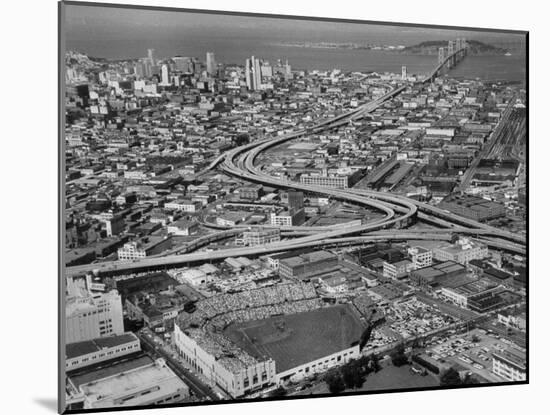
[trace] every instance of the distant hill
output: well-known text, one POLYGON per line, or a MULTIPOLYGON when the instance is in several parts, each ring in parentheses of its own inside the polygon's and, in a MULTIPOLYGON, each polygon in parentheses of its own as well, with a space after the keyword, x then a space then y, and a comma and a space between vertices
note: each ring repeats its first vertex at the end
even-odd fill
MULTIPOLYGON (((426 55, 437 55, 440 47, 448 47, 448 41, 439 40, 437 41, 426 41, 412 46, 408 46, 401 50, 400 53, 426 55)), ((475 40, 468 40, 468 53, 472 55, 504 55, 508 50, 475 40)))

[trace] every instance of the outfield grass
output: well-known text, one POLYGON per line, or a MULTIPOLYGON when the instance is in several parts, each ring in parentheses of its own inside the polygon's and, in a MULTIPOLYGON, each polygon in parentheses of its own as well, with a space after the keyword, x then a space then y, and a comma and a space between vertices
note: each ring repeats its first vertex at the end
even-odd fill
POLYGON ((228 338, 250 354, 258 358, 264 358, 271 357, 276 363, 276 369, 279 373, 300 365, 316 360, 350 347, 354 343, 359 341, 364 328, 357 315, 351 309, 349 305, 337 305, 307 312, 272 317, 267 319, 229 325, 224 333, 228 338))

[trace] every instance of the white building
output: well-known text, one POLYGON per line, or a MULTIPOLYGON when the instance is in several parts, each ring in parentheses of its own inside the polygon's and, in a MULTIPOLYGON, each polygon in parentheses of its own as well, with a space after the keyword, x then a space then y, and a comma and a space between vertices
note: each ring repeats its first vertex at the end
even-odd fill
POLYGON ((441 295, 442 295, 455 304, 461 307, 466 308, 468 304, 468 293, 458 288, 453 288, 443 287, 441 290, 441 295))
POLYGON ((188 212, 193 213, 199 211, 201 208, 201 204, 195 201, 181 200, 173 201, 165 204, 165 209, 188 212))
POLYGON ((147 174, 144 170, 140 170, 136 169, 137 170, 128 170, 124 171, 124 177, 125 179, 134 180, 143 180, 147 179, 148 175, 147 174))
POLYGON ((292 209, 278 213, 279 214, 272 212, 270 215, 270 224, 273 226, 299 226, 304 222, 305 218, 305 210, 306 209, 302 208, 297 210, 292 209))
POLYGON ((215 58, 215 54, 212 52, 207 52, 206 55, 206 66, 207 74, 210 76, 214 75, 216 71, 217 67, 216 61, 215 58))
POLYGON ((123 315, 121 297, 115 289, 109 292, 102 294, 93 294, 83 297, 68 297, 66 304, 66 335, 65 344, 88 340, 115 334, 119 335, 124 332, 123 323, 123 315))
POLYGON ((249 219, 252 215, 251 213, 242 211, 244 212, 227 212, 223 215, 216 217, 216 224, 220 226, 233 227, 240 223, 244 222, 249 219))
POLYGON ((387 278, 397 279, 405 276, 414 269, 413 263, 409 259, 405 259, 397 262, 391 263, 384 261, 383 266, 383 276, 387 278))
POLYGON ((163 64, 161 68, 161 85, 166 86, 167 86, 171 85, 170 81, 169 70, 168 66, 165 64, 163 64))
POLYGON ((465 265, 474 259, 482 259, 488 256, 489 254, 487 245, 478 242, 474 242, 466 238, 460 238, 456 244, 441 246, 434 249, 433 256, 440 261, 446 261, 450 260, 465 265))
POLYGON ((250 229, 243 232, 242 239, 237 240, 238 244, 241 244, 247 246, 257 246, 280 241, 280 229, 250 229))
POLYGON ((346 175, 334 175, 330 176, 320 175, 302 174, 300 177, 300 183, 308 185, 314 185, 331 188, 349 188, 349 177, 346 175))
POLYGON ((104 361, 109 360, 132 353, 140 351, 141 349, 139 340, 135 334, 129 332, 121 335, 117 335, 105 337, 79 342, 67 344, 65 348, 66 352, 65 366, 67 371, 74 370, 104 361))
POLYGON ((188 236, 194 233, 198 230, 198 223, 193 221, 189 221, 184 219, 181 219, 167 226, 167 232, 174 235, 179 236, 188 236))
POLYGON ((212 275, 207 273, 200 269, 196 268, 194 269, 190 269, 179 272, 175 275, 176 279, 181 283, 187 283, 193 286, 199 286, 208 283, 212 281, 212 275))
POLYGON ((526 380, 526 364, 525 353, 514 349, 510 348, 501 352, 497 352, 493 353, 493 361, 492 372, 498 376, 509 381, 522 381, 526 380))
POLYGON ((131 260, 141 259, 146 257, 146 253, 145 249, 141 248, 137 242, 128 242, 122 247, 117 250, 118 259, 126 261, 131 260))
POLYGON ((174 331, 175 346, 182 357, 198 372, 212 382, 214 382, 233 397, 239 397, 250 391, 263 388, 275 382, 275 362, 271 359, 264 361, 258 361, 243 351, 231 347, 226 340, 215 339, 213 334, 199 329, 187 329, 184 333, 176 323, 174 331))
POLYGON ((96 379, 84 384, 79 385, 78 389, 84 396, 84 409, 109 408, 119 406, 157 405, 181 402, 189 396, 189 388, 166 364, 165 359, 158 359, 150 364, 130 369, 104 378, 96 379))
POLYGON ((504 311, 499 313, 498 314, 498 322, 508 327, 524 331, 526 330, 526 315, 525 311, 518 314, 514 314, 509 312, 504 311))
POLYGON ((412 247, 408 249, 408 254, 413 264, 414 269, 424 268, 432 265, 433 259, 433 255, 432 251, 422 247, 416 246, 418 247, 412 247))
POLYGON ((291 380, 293 382, 297 382, 314 374, 326 372, 328 369, 345 364, 350 360, 360 358, 359 344, 356 345, 338 352, 310 362, 300 365, 277 374, 276 377, 276 383, 279 385, 283 383, 287 380, 291 380))

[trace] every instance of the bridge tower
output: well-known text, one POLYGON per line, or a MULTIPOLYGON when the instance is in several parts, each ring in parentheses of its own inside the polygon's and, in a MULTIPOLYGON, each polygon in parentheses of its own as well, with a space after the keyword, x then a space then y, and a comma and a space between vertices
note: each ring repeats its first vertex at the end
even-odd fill
POLYGON ((463 51, 463 55, 466 56, 468 47, 467 43, 465 38, 462 38, 462 45, 463 51))
POLYGON ((439 65, 443 63, 445 59, 445 49, 444 47, 440 47, 438 51, 438 63, 439 65))
POLYGON ((447 62, 447 67, 450 69, 454 67, 454 55, 453 57, 454 49, 454 43, 451 39, 448 43, 448 54, 449 58, 447 62))
POLYGON ((462 56, 464 56, 462 53, 462 39, 458 37, 457 39, 456 37, 456 49, 458 52, 457 56, 456 54, 456 59, 457 61, 462 60, 462 56))

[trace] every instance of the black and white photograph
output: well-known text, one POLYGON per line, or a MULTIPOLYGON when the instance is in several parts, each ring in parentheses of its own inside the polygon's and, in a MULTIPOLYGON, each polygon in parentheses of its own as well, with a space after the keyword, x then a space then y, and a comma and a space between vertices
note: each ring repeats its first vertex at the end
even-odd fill
POLYGON ((524 386, 529 382, 529 114, 528 77, 529 31, 498 26, 480 27, 391 22, 192 9, 155 7, 63 1, 59 5, 59 412, 66 413, 256 402, 361 395, 366 403, 375 394, 402 392, 435 393, 448 389, 524 386))

